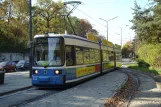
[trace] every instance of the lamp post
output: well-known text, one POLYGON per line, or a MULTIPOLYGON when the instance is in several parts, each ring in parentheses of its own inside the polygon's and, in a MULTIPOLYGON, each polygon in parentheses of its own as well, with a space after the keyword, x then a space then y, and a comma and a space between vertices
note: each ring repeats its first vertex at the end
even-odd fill
POLYGON ((127 36, 129 36, 129 40, 131 41, 131 34, 129 33, 127 33, 127 36))
POLYGON ((107 20, 100 18, 98 18, 106 22, 107 26, 107 41, 108 39, 108 22, 111 20, 113 20, 117 18, 119 16, 115 16, 117 17, 112 18, 108 20, 107 20))
MULTIPOLYGON (((122 27, 118 27, 121 29, 121 34, 120 32, 121 38, 121 43, 120 44, 122 49, 122 27)), ((125 27, 126 27, 130 25, 126 25, 125 27)))
POLYGON ((122 49, 122 27, 118 27, 121 29, 121 35, 120 33, 121 37, 121 43, 120 44, 122 49))
POLYGON ((32 48, 32 14, 31 7, 32 9, 32 4, 31 0, 29 0, 29 39, 30 37, 29 44, 29 50, 30 48, 29 55, 30 67, 30 71, 29 75, 30 79, 32 75, 32 67, 33 63, 32 59, 33 61, 32 48))

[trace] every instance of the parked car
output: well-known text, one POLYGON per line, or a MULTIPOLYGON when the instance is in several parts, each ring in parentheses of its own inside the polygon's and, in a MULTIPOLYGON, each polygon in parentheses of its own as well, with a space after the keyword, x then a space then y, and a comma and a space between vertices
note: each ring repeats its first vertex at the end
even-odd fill
POLYGON ((12 71, 16 71, 16 63, 12 61, 3 61, 5 62, 0 62, 0 70, 4 71, 5 72, 12 71))
POLYGON ((16 61, 12 61, 15 62, 17 64, 19 61, 17 59, 16 61))
POLYGON ((19 70, 28 70, 30 67, 29 61, 27 60, 21 60, 16 64, 16 68, 19 70))

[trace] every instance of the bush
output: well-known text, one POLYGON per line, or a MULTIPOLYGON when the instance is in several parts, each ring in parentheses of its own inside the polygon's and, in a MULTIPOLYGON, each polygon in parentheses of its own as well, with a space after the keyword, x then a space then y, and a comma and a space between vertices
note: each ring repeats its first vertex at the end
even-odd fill
POLYGON ((137 59, 137 62, 140 67, 150 67, 150 65, 143 60, 137 59))
POLYGON ((160 55, 161 51, 161 44, 145 44, 143 45, 139 48, 138 52, 139 60, 141 61, 137 61, 141 64, 144 63, 145 65, 149 64, 152 68, 153 67, 161 68, 161 53, 160 55))

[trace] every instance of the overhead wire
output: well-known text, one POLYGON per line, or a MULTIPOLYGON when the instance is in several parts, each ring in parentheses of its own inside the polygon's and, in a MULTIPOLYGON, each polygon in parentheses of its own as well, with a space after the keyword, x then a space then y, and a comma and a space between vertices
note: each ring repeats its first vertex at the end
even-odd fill
MULTIPOLYGON (((94 21, 103 27, 104 27, 106 26, 102 24, 97 21, 90 16, 86 13, 77 8, 76 10, 80 11, 82 13, 87 16, 94 21)), ((109 30, 115 34, 119 35, 119 33, 115 32, 110 29, 109 30)))
MULTIPOLYGON (((87 16, 91 19, 96 22, 103 27, 105 26, 94 19, 86 13, 77 8, 77 10, 87 16)), ((114 0, 110 1, 102 2, 103 3, 107 3, 114 2, 112 3, 117 2, 118 3, 119 2, 123 2, 121 3, 126 2, 130 2, 128 1, 112 1, 114 0)), ((117 32, 112 31, 109 27, 109 30, 115 34, 119 35, 119 33, 117 32)), ((94 4, 98 4, 100 3, 96 3, 94 4)), ((134 1, 129 1, 132 2, 134 1)), ((66 1, 67 0, 65 0, 65 1, 66 1)), ((84 4, 84 3, 83 2, 83 4, 84 4)))
POLYGON ((79 9, 77 7, 78 12, 79 11, 90 18, 91 19, 96 22, 102 26, 104 26, 104 25, 100 23, 87 14, 79 9))
MULTIPOLYGON (((89 15, 81 10, 77 8, 75 9, 77 10, 85 15, 91 19, 95 22, 102 26, 102 27, 106 27, 106 26, 100 23, 89 15)), ((116 32, 114 32, 114 31, 110 29, 108 30, 114 34, 109 34, 116 37, 118 37, 115 35, 120 35, 120 33, 116 32)), ((107 31, 102 31, 98 30, 97 31, 101 32, 105 32, 107 31)), ((65 1, 66 1, 67 0, 65 0, 65 1)))
POLYGON ((130 4, 135 2, 133 1, 128 1, 130 0, 125 1, 115 0, 108 1, 110 0, 102 2, 93 2, 89 4, 93 4, 102 5, 109 3, 113 3, 117 4, 115 3, 120 4, 120 3, 123 4, 130 4))

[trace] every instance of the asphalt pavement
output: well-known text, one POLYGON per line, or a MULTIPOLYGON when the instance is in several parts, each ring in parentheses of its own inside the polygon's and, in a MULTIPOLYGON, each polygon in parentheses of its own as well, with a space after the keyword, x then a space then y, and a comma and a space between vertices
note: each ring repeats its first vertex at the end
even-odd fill
POLYGON ((29 78, 29 71, 22 71, 20 72, 15 72, 9 73, 5 73, 5 77, 4 84, 0 84, 0 95, 2 95, 6 93, 10 93, 16 91, 30 87, 31 87, 32 83, 31 85, 31 78, 29 78))

